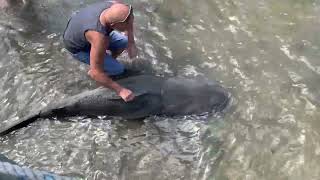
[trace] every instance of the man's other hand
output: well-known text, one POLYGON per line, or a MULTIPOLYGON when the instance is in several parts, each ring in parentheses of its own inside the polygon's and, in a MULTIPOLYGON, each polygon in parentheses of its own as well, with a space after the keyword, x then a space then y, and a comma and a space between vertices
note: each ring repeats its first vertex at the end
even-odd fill
POLYGON ((132 45, 128 47, 130 48, 127 49, 128 53, 130 59, 135 58, 137 56, 138 50, 135 44, 132 45))

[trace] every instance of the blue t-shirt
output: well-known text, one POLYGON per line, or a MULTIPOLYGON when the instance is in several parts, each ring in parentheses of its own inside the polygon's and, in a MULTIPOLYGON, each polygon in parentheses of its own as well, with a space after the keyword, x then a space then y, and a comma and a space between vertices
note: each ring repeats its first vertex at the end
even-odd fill
POLYGON ((113 29, 102 25, 100 22, 100 16, 103 11, 111 6, 113 2, 107 1, 95 3, 84 8, 79 10, 79 12, 75 14, 70 18, 66 28, 64 32, 63 38, 66 49, 72 53, 76 53, 80 51, 90 51, 91 45, 87 40, 85 36, 85 31, 91 30, 99 32, 107 36, 113 29))

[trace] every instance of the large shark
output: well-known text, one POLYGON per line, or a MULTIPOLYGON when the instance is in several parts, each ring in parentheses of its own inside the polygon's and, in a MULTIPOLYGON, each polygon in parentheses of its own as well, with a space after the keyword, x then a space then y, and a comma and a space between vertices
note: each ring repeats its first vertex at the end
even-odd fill
POLYGON ((197 78, 192 78, 176 77, 166 78, 148 75, 139 75, 116 81, 123 86, 133 91, 136 96, 133 101, 125 102, 112 91, 106 88, 99 88, 81 93, 62 100, 30 114, 29 115, 6 127, 0 129, 0 135, 4 135, 17 129, 25 126, 39 118, 54 117, 78 116, 89 115, 97 116, 102 115, 115 116, 119 116, 125 119, 138 119, 153 115, 163 115, 170 116, 183 115, 200 114, 205 112, 220 111, 224 110, 228 104, 230 99, 230 93, 216 82, 212 82, 205 79, 197 78))

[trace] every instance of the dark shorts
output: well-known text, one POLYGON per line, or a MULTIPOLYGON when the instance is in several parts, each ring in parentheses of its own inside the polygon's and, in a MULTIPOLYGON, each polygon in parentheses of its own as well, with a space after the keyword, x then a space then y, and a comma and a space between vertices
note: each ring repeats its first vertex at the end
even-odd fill
MULTIPOLYGON (((111 54, 106 53, 104 60, 104 69, 108 74, 109 75, 113 76, 122 74, 124 71, 124 65, 119 62, 110 55, 111 54)), ((109 35, 109 50, 114 51, 127 48, 128 45, 128 41, 127 36, 123 35, 123 34, 116 31, 112 31, 109 35)), ((73 54, 72 53, 73 57, 80 61, 90 65, 90 52, 84 51, 80 51, 80 52, 73 54)))

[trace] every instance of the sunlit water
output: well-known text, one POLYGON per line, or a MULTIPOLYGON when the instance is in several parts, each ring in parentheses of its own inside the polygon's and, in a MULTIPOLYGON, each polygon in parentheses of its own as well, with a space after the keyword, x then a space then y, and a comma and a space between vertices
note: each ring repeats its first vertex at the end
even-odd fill
MULTIPOLYGON (((319 119, 320 91, 320 35, 320 2, 311 0, 242 0, 211 0, 205 1, 171 0, 132 0, 135 11, 136 38, 140 54, 133 64, 155 74, 165 76, 195 76, 200 75, 218 81, 232 92, 234 99, 234 106, 223 116, 214 116, 210 115, 169 118, 165 117, 150 117, 142 121, 126 121, 120 118, 101 117, 94 119, 83 117, 68 118, 69 122, 63 121, 41 120, 2 139, 1 152, 20 164, 37 169, 48 170, 56 173, 95 179, 215 179, 247 180, 302 179, 320 179, 320 126, 319 119)), ((65 51, 61 42, 61 35, 69 15, 91 1, 37 0, 24 7, 20 5, 0 10, 0 116, 2 125, 16 120, 31 111, 45 106, 49 103, 97 86, 86 74, 88 67, 73 60, 65 51)), ((125 54, 121 59, 127 59, 125 54)))

